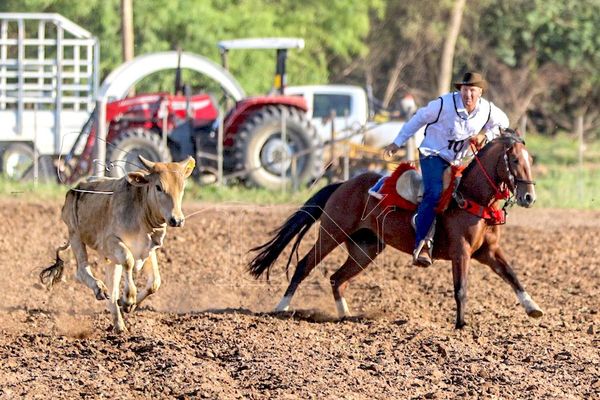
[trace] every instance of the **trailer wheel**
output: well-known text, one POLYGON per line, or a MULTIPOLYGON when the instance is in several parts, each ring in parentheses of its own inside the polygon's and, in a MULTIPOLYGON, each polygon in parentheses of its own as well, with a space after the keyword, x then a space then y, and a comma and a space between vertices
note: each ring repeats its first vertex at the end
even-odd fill
POLYGON ((2 164, 1 162, 2 173, 9 178, 16 181, 26 179, 30 174, 32 179, 33 175, 33 170, 34 150, 30 145, 23 143, 11 143, 6 146, 2 152, 2 164))
POLYGON ((304 113, 294 108, 278 106, 269 106, 258 110, 245 121, 236 135, 234 156, 236 160, 235 170, 247 170, 248 174, 245 181, 249 186, 263 187, 269 189, 277 189, 292 183, 292 155, 312 149, 303 155, 298 156, 296 166, 296 175, 297 183, 301 184, 317 177, 322 168, 322 151, 320 138, 304 113), (285 144, 281 138, 281 119, 283 110, 287 111, 286 136, 285 144))
POLYGON ((170 152, 167 146, 163 142, 161 136, 151 131, 140 128, 135 128, 124 131, 109 143, 107 145, 107 162, 110 176, 117 177, 121 177, 136 170, 145 169, 139 160, 138 155, 141 155, 148 160, 158 162, 169 162, 172 160, 170 152))

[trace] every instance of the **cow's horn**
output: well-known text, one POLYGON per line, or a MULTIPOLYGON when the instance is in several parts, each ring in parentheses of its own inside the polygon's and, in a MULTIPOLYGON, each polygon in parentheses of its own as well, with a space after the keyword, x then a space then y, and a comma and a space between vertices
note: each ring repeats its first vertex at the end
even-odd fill
POLYGON ((153 170, 156 163, 146 159, 141 155, 138 155, 138 157, 145 167, 149 170, 153 170))

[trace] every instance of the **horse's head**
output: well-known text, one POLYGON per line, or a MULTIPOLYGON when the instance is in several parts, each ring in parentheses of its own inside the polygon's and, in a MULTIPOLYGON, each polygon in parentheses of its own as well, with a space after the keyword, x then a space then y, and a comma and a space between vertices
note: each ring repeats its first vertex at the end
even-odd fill
POLYGON ((532 172, 532 158, 526 148, 523 138, 515 131, 511 129, 505 129, 502 133, 498 140, 504 144, 505 150, 503 160, 497 164, 497 171, 499 176, 508 186, 515 196, 518 205, 524 207, 528 208, 532 206, 536 199, 534 183, 532 172))

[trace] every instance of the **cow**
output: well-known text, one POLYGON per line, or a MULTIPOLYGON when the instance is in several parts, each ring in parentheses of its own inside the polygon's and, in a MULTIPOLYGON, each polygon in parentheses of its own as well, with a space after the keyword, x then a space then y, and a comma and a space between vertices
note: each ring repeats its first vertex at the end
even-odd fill
POLYGON ((77 266, 76 278, 93 290, 97 300, 108 300, 108 307, 112 315, 115 333, 127 332, 121 311, 131 312, 148 296, 156 292, 161 283, 156 251, 163 243, 167 226, 183 227, 185 218, 181 209, 185 181, 193 171, 196 161, 191 157, 179 162, 152 162, 139 155, 140 160, 146 169, 129 173, 121 178, 99 178, 83 181, 67 192, 61 216, 68 229, 68 242, 56 250, 56 263, 40 272, 40 280, 49 288, 62 277, 64 265, 59 253, 70 247, 75 255, 77 266), (104 282, 93 275, 87 254, 88 247, 96 251, 101 259, 107 259, 106 280, 110 287, 110 292, 104 282), (134 268, 138 271, 143 269, 147 271, 148 279, 146 287, 138 293, 134 280, 134 268), (125 276, 123 295, 119 301, 121 274, 125 276))

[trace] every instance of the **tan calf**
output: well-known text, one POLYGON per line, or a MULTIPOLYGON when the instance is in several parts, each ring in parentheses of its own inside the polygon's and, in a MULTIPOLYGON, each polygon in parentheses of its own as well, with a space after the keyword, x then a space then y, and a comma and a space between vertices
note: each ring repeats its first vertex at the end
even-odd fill
POLYGON ((191 173, 195 165, 193 158, 174 163, 151 162, 139 156, 147 170, 132 172, 120 179, 100 178, 81 183, 67 193, 62 210, 62 218, 68 228, 69 238, 66 245, 58 248, 56 263, 40 272, 41 282, 51 287, 62 275, 64 265, 59 253, 71 246, 77 262, 77 279, 92 289, 98 300, 108 300, 114 323, 114 331, 121 332, 126 330, 120 308, 129 313, 160 286, 160 275, 157 262, 156 249, 162 246, 167 224, 172 227, 182 227, 185 219, 181 209, 185 180, 191 173), (88 262, 87 247, 96 251, 100 257, 108 260, 105 279, 111 288, 110 292, 104 282, 94 276, 88 262), (146 287, 138 294, 133 277, 133 268, 147 270, 148 280, 146 287), (125 276, 123 296, 119 301, 121 274, 125 276))

